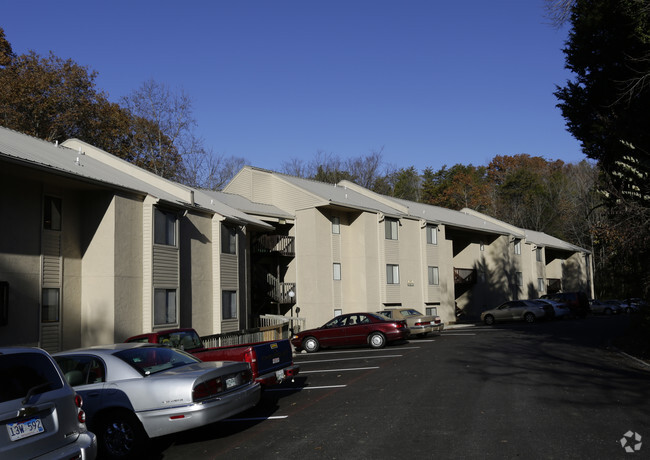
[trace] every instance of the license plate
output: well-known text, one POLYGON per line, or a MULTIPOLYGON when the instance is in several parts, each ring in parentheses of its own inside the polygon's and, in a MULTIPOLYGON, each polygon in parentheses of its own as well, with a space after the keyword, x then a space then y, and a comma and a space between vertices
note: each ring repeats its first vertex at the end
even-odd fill
POLYGON ((237 381, 236 377, 231 377, 233 378, 227 378, 226 381, 226 389, 229 389, 234 387, 237 385, 237 381))
POLYGON ((284 370, 280 370, 276 371, 276 378, 278 381, 282 381, 285 377, 285 375, 284 370))
POLYGON ((36 417, 26 421, 7 424, 7 428, 11 441, 15 441, 42 433, 45 431, 40 418, 36 417))

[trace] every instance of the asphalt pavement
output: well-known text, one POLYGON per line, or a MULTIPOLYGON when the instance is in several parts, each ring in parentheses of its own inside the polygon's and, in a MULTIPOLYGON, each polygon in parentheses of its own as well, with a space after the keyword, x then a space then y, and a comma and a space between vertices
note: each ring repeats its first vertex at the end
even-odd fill
POLYGON ((294 359, 302 368, 296 380, 266 389, 258 406, 231 419, 178 435, 151 440, 151 459, 275 459, 298 458, 334 459, 407 458, 558 458, 650 458, 650 366, 625 355, 611 347, 611 339, 622 332, 631 318, 620 316, 543 322, 532 324, 465 325, 449 326, 441 334, 394 344, 376 351, 365 347, 328 349, 313 354, 299 353, 294 359))

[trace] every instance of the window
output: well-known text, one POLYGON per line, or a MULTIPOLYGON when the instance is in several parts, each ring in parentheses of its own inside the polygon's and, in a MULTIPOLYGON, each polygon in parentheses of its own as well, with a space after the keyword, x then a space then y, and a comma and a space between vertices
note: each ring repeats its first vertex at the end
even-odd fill
POLYGON ((44 199, 43 222, 43 228, 49 230, 61 231, 61 215, 62 203, 60 198, 53 197, 49 196, 45 196, 44 199))
POLYGON ((221 224, 221 252, 225 254, 236 254, 236 247, 237 237, 236 228, 228 226, 221 224))
POLYGON ((237 319, 237 295, 236 291, 222 291, 222 319, 237 319))
POLYGON ((59 322, 60 301, 58 288, 44 288, 42 291, 41 320, 42 323, 54 322, 59 322))
POLYGON ((177 294, 176 289, 154 289, 154 326, 163 325, 176 324, 177 320, 177 304, 176 300, 177 294))
POLYGON ((428 268, 428 284, 431 285, 439 285, 439 272, 438 267, 430 266, 428 268))
POLYGON ((540 247, 536 248, 536 261, 538 262, 542 262, 542 248, 538 248, 540 247))
POLYGON ((158 244, 172 246, 176 246, 176 214, 169 212, 165 212, 155 207, 154 222, 154 240, 155 244, 158 244))
POLYGON ((388 264, 386 267, 387 284, 399 284, 399 265, 388 264))
POLYGON ((542 278, 538 278, 538 292, 544 292, 545 286, 544 279, 542 278))
POLYGON ((391 240, 398 240, 398 220, 394 219, 386 218, 385 221, 385 238, 391 240))
POLYGON ((333 279, 336 280, 341 280, 341 264, 339 263, 334 263, 333 266, 333 279))
POLYGON ((516 272, 516 285, 519 286, 523 286, 523 273, 521 272, 516 272))
POLYGON ((335 234, 340 234, 340 218, 338 217, 332 217, 332 221, 331 219, 332 225, 332 233, 335 234))
POLYGON ((480 251, 484 251, 485 249, 485 245, 482 241, 480 244, 480 251))
POLYGON ((425 314, 428 315, 433 316, 437 316, 437 307, 435 306, 433 307, 425 307, 425 314))
POLYGON ((429 225, 427 225, 426 230, 427 244, 437 245, 437 226, 429 225))
POLYGON ((520 255, 521 253, 521 241, 520 239, 516 239, 514 245, 514 253, 520 255))
POLYGON ((8 300, 9 282, 0 282, 0 326, 6 326, 8 323, 8 300))
POLYGON ((342 313, 342 309, 334 309, 334 317, 340 316, 342 313))

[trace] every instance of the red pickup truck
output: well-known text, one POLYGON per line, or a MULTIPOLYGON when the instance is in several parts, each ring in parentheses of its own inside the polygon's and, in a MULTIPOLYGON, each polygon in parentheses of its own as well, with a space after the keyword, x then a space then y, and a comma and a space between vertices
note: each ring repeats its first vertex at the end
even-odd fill
POLYGON ((195 330, 190 328, 178 328, 138 335, 128 338, 125 342, 140 342, 157 343, 181 349, 195 356, 203 361, 241 361, 250 363, 254 380, 265 386, 280 383, 285 379, 295 377, 299 371, 299 366, 293 364, 291 343, 286 339, 212 348, 205 348, 199 336, 195 330))

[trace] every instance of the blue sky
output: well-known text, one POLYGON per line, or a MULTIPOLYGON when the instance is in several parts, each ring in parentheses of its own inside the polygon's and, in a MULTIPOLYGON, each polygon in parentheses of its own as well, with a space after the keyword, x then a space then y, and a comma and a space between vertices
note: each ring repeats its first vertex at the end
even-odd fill
POLYGON ((312 159, 318 150, 344 158, 361 156, 382 149, 384 161, 398 167, 439 168, 456 164, 486 165, 496 155, 530 154, 574 163, 585 159, 578 143, 567 132, 553 92, 571 76, 564 68, 563 46, 568 31, 553 28, 544 14, 544 0, 471 0, 456 2, 414 0, 190 1, 72 1, 0 0, 0 24, 17 54, 31 49, 45 56, 51 49, 58 57, 69 58, 98 72, 97 85, 115 102, 150 78, 177 90, 182 89, 193 98, 196 131, 214 153, 244 157, 250 165, 278 170, 282 161, 294 158, 312 159))

